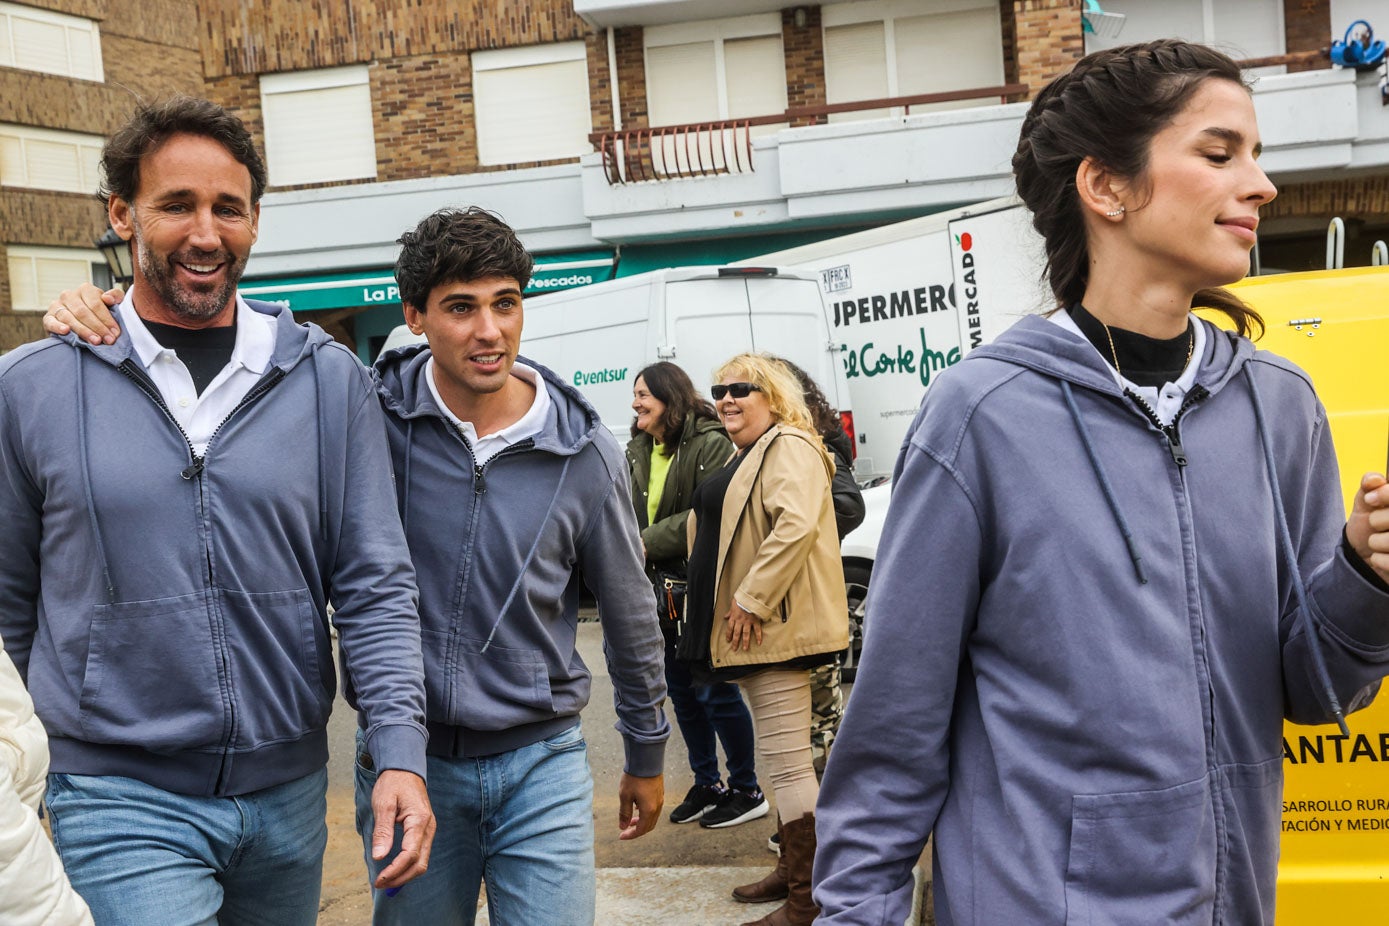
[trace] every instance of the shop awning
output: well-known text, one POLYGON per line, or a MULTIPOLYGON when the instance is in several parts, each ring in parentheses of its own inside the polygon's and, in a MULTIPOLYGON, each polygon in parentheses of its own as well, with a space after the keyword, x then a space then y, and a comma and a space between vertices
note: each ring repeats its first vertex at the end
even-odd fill
MULTIPOLYGON (((390 267, 374 271, 362 271, 252 280, 244 280, 238 291, 247 298, 284 304, 296 312, 306 312, 400 304, 399 292, 390 267)), ((558 291, 613 279, 616 254, 611 251, 589 251, 536 256, 531 280, 524 294, 533 295, 558 291)))

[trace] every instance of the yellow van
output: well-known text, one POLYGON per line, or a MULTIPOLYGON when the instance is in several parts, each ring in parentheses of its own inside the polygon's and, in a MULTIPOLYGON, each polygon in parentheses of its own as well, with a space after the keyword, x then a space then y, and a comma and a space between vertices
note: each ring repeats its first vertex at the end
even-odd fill
MULTIPOLYGON (((1389 920, 1389 691, 1383 691, 1372 707, 1348 716, 1351 738, 1345 739, 1336 726, 1284 726, 1285 779, 1282 846, 1277 903, 1280 926, 1379 923, 1389 920)), ((1328 411, 1348 507, 1364 472, 1389 470, 1389 266, 1254 277, 1232 287, 1263 316, 1268 329, 1258 345, 1293 360, 1310 374, 1328 411)))

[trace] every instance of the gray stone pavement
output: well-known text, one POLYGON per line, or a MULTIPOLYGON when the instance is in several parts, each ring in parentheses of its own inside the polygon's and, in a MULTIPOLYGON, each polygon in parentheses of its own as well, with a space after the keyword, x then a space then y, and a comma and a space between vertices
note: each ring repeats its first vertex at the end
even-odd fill
MULTIPOLYGON (((724 830, 704 830, 695 825, 673 826, 665 816, 693 782, 678 733, 673 734, 666 761, 666 806, 657 829, 640 839, 623 843, 617 839, 617 788, 622 762, 622 743, 614 728, 611 688, 601 650, 601 630, 595 622, 580 626, 579 651, 593 674, 593 695, 582 718, 595 782, 595 848, 598 871, 598 925, 603 926, 715 926, 741 923, 764 915, 770 907, 737 904, 728 896, 731 886, 758 878, 776 861, 765 844, 773 828, 772 817, 724 830)), ((329 844, 325 867, 319 926, 344 926, 370 923, 370 907, 360 842, 353 828, 352 777, 354 719, 350 710, 339 701, 330 726, 329 844)), ((488 923, 484 905, 477 922, 488 923)))

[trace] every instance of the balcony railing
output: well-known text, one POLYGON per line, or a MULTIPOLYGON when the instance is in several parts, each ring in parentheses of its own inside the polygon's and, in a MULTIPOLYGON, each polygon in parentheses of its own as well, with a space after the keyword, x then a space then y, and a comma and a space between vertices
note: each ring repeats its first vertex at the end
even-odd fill
POLYGON ((611 185, 753 172, 753 130, 767 126, 787 125, 796 120, 813 120, 816 124, 831 115, 893 108, 910 113, 910 107, 964 101, 993 99, 1001 102, 1027 94, 1026 85, 1012 84, 982 88, 809 107, 793 107, 778 115, 658 127, 645 127, 615 132, 595 133, 588 138, 602 154, 605 177, 611 185))

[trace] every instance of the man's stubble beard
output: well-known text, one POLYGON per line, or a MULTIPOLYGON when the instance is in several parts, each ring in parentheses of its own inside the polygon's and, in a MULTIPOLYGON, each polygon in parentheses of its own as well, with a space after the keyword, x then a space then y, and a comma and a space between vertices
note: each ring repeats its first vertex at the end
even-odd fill
MULTIPOLYGON (((215 317, 225 309, 231 300, 238 284, 244 264, 229 252, 211 252, 218 260, 208 259, 209 263, 227 263, 227 270, 224 282, 211 291, 202 292, 181 286, 174 280, 173 262, 178 253, 172 253, 159 260, 145 243, 138 220, 133 220, 134 232, 134 251, 144 280, 176 316, 191 321, 205 321, 215 317)), ((198 260, 184 260, 189 263, 198 263, 198 260)))

